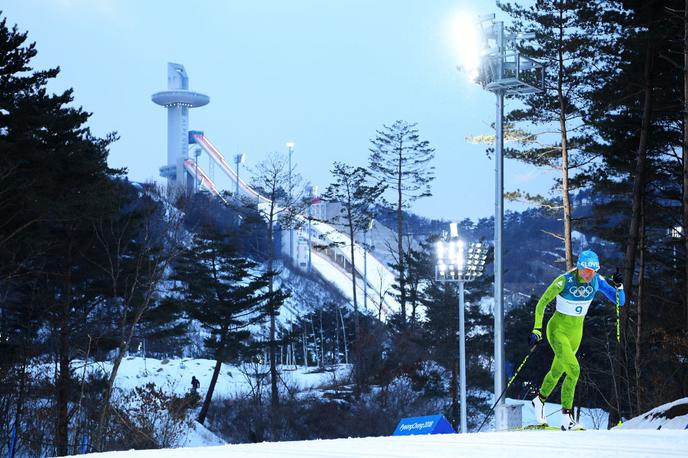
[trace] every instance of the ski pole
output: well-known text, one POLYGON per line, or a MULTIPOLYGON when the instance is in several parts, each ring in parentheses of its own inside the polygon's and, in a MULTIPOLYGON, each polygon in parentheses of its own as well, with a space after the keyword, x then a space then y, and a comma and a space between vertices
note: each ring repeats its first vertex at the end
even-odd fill
POLYGON ((14 450, 16 438, 16 426, 12 428, 10 442, 9 449, 8 458, 13 458, 14 456, 14 450))
POLYGON ((617 289, 615 297, 616 301, 616 335, 617 343, 620 343, 620 307, 619 294, 618 289, 617 289))
MULTIPOLYGON (((613 284, 616 288, 615 296, 616 318, 616 335, 617 343, 620 343, 620 304, 618 286, 615 281, 613 284)), ((619 269, 620 268, 616 267, 615 274, 611 277, 613 277, 619 273, 619 269)))
POLYGON ((506 387, 502 392, 491 408, 488 412, 480 426, 477 431, 478 433, 490 417, 498 403, 503 397, 527 361, 530 356, 534 351, 538 345, 539 342, 532 346, 515 372, 509 380, 506 387))

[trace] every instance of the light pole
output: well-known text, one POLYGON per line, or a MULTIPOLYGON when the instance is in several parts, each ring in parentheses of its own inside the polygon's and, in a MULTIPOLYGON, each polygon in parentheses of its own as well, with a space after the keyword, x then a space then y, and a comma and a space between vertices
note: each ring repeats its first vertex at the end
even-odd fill
POLYGON ((364 260, 364 309, 367 310, 367 299, 368 301, 367 286, 368 281, 367 278, 367 257, 368 251, 367 240, 367 236, 368 232, 372 229, 374 223, 374 219, 372 217, 363 231, 363 238, 364 260))
MULTIPOLYGON (((288 150, 288 192, 289 204, 291 207, 292 193, 292 156, 293 150, 295 145, 294 142, 287 142, 286 146, 288 150)), ((293 249, 294 241, 294 234, 293 229, 289 228, 289 253, 291 262, 295 261, 294 260, 294 247, 293 249)))
POLYGON ((320 198, 318 196, 318 187, 311 185, 308 188, 308 197, 309 201, 308 206, 308 273, 312 272, 312 209, 312 205, 320 202, 320 198))
POLYGON ((464 296, 464 283, 472 281, 483 274, 487 253, 487 246, 480 242, 470 244, 467 250, 465 243, 459 238, 458 233, 457 223, 451 223, 448 240, 439 239, 436 243, 436 254, 435 279, 439 282, 458 282, 459 295, 458 314, 458 332, 457 330, 460 388, 460 430, 462 434, 467 432, 465 343, 464 296))
POLYGON ((202 152, 201 148, 199 147, 198 147, 194 149, 195 163, 195 177, 194 188, 194 192, 197 193, 199 188, 198 169, 198 159, 202 152))
MULTIPOLYGON (((504 357, 503 290, 503 243, 503 187, 504 95, 520 95, 536 93, 544 90, 544 66, 537 62, 521 54, 515 45, 519 40, 533 38, 534 34, 505 34, 503 21, 495 21, 495 14, 479 18, 480 38, 465 40, 469 44, 483 48, 465 53, 468 58, 465 66, 473 80, 496 95, 495 150, 495 186, 494 251, 494 303, 494 383, 495 397, 502 393, 505 385, 504 357)), ((506 429, 506 420, 504 410, 504 402, 502 398, 495 408, 496 418, 496 430, 506 429)))
POLYGON ((245 155, 244 153, 240 153, 240 154, 235 155, 234 160, 236 167, 236 174, 237 176, 236 183, 235 198, 238 199, 239 197, 239 188, 240 190, 239 181, 239 174, 240 164, 244 163, 245 159, 245 155))

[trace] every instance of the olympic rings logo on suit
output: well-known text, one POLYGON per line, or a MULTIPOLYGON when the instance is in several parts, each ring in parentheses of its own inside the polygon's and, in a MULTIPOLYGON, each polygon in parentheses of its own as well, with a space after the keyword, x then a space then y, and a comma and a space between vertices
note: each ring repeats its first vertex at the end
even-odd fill
POLYGON ((574 297, 578 297, 579 298, 588 296, 593 293, 593 287, 589 285, 585 286, 581 286, 575 287, 575 286, 570 288, 569 291, 574 297))

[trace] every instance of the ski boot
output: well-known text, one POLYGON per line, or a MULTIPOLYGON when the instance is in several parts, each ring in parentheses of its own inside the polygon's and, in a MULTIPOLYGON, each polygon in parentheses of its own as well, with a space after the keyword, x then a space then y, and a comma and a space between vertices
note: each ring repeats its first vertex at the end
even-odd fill
POLYGON ((574 419, 572 410, 563 408, 562 411, 562 415, 561 430, 564 431, 581 430, 585 429, 577 423, 574 419))
POLYGON ((534 399, 532 399, 531 403, 534 409, 535 416, 535 420, 539 425, 543 425, 547 426, 547 421, 545 416, 544 407, 544 400, 540 394, 538 390, 534 399))

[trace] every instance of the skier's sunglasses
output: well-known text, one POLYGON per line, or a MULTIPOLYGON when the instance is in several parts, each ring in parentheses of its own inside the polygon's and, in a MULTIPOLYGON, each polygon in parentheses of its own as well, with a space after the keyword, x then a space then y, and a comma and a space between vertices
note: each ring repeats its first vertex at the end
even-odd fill
POLYGON ((597 273, 597 270, 590 268, 586 267, 582 269, 582 270, 589 274, 593 274, 597 273))

